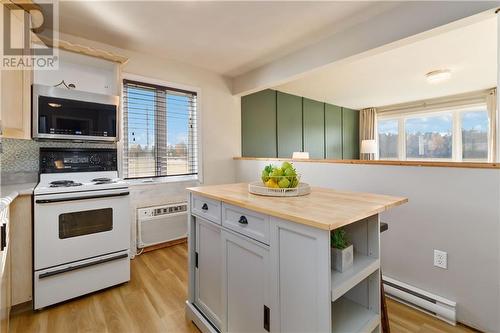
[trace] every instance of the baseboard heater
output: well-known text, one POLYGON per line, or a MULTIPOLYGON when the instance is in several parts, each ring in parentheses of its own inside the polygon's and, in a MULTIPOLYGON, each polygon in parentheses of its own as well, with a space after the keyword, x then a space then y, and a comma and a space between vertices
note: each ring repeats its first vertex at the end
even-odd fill
POLYGON ((394 279, 383 275, 384 290, 387 296, 418 310, 422 311, 426 313, 442 320, 452 325, 456 325, 456 302, 448 300, 444 298, 425 291, 394 279))

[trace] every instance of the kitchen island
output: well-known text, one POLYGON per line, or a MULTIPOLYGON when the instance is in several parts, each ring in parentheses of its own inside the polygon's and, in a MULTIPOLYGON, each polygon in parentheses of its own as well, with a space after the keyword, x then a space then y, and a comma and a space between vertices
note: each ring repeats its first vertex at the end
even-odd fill
POLYGON ((189 188, 189 286, 186 315, 204 332, 380 332, 380 259, 379 214, 387 210, 407 202, 406 198, 374 194, 349 192, 313 187, 311 194, 305 196, 280 198, 259 196, 248 193, 246 183, 189 188), (330 236, 332 231, 340 227, 344 229, 355 249, 353 267, 341 273, 332 268, 330 252, 330 236))

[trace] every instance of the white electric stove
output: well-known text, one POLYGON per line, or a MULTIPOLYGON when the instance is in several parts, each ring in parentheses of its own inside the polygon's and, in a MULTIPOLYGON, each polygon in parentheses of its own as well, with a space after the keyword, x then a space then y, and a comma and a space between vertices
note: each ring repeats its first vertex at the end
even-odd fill
POLYGON ((34 309, 38 309, 130 280, 129 248, 130 244, 130 214, 128 185, 118 177, 116 149, 65 149, 43 148, 40 151, 40 181, 34 191, 34 303, 34 309))

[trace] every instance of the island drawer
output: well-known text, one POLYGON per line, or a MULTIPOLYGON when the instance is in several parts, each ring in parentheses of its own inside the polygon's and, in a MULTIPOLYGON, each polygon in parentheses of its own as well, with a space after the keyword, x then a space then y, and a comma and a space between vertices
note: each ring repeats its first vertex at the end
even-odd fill
POLYGON ((269 216, 239 207, 224 203, 222 205, 222 225, 227 228, 247 236, 251 238, 266 244, 269 244, 270 232, 270 227, 269 216))
POLYGON ((192 214, 197 215, 217 224, 221 225, 221 202, 219 201, 196 195, 192 195, 192 199, 191 206, 192 214))

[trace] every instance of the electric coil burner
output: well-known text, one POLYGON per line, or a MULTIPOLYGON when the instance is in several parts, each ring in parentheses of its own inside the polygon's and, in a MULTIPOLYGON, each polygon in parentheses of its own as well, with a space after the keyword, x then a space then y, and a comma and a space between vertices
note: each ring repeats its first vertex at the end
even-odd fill
POLYGON ((110 178, 104 177, 100 177, 102 178, 96 178, 91 180, 95 185, 110 184, 114 183, 117 181, 115 180, 110 178))
POLYGON ((56 180, 58 181, 53 181, 49 183, 50 187, 69 187, 80 186, 83 184, 70 180, 56 180))
POLYGON ((33 282, 34 287, 33 308, 38 309, 125 282, 130 281, 130 262, 129 258, 130 238, 129 191, 126 183, 118 178, 116 149, 70 149, 40 148, 40 181, 34 191, 34 224, 33 231, 34 265, 33 282))

